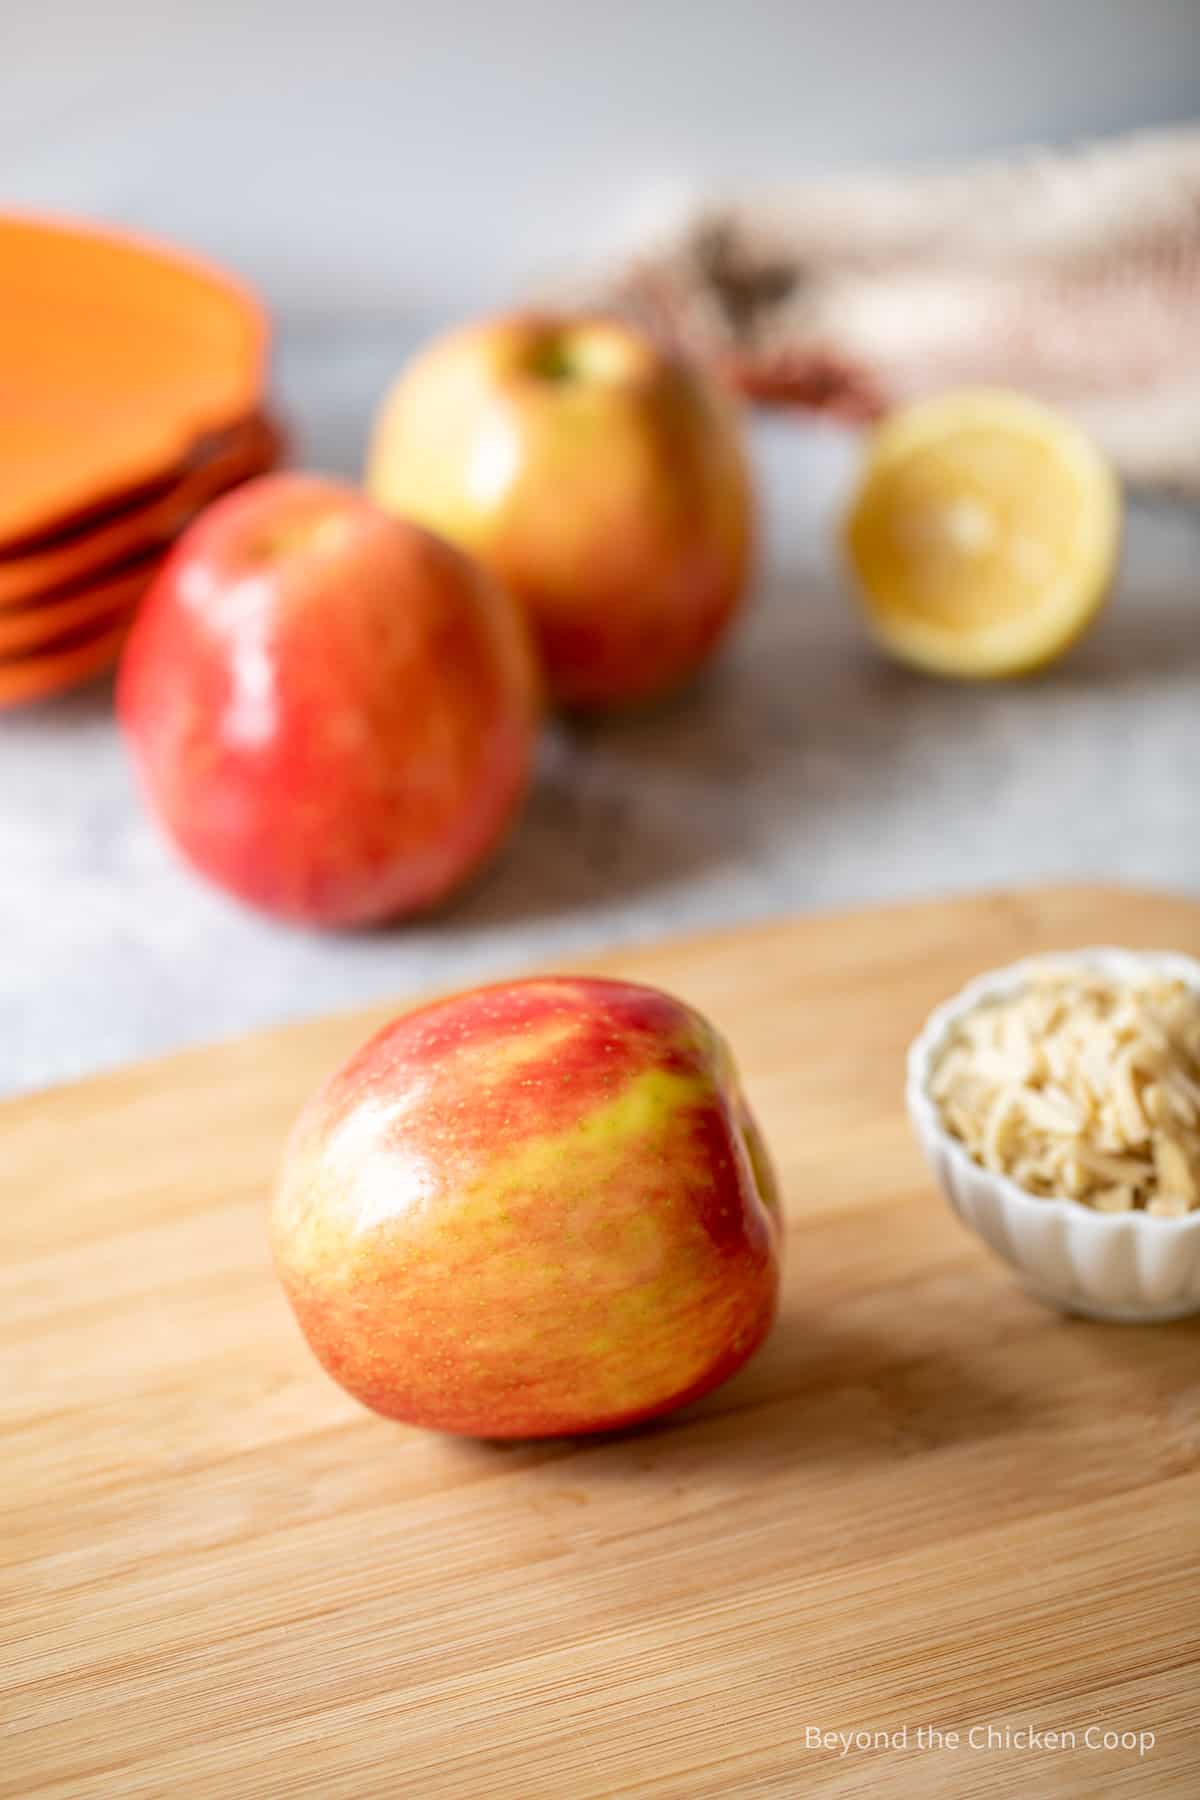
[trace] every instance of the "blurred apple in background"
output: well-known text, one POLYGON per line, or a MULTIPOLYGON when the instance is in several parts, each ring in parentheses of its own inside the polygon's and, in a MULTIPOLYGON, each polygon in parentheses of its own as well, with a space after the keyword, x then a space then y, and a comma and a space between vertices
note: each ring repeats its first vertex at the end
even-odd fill
POLYGON ((733 402, 698 370, 642 333, 616 320, 519 315, 486 321, 438 340, 404 371, 380 410, 368 459, 367 486, 380 505, 429 526, 475 553, 526 606, 538 636, 553 698, 570 707, 603 707, 655 697, 679 685, 711 655, 740 603, 748 578, 752 532, 752 485, 733 402))
POLYGON ((183 536, 143 603, 121 665, 117 705, 138 775, 152 808, 187 858, 216 883, 266 911, 319 926, 364 923, 398 916, 440 900, 467 878, 504 836, 525 790, 537 724, 538 684, 527 627, 511 598, 465 555, 417 526, 392 519, 351 488, 322 478, 288 473, 252 482, 208 510, 183 536))
POLYGON ((695 1010, 657 990, 618 981, 564 976, 476 989, 401 1017, 365 1045, 312 1100, 292 1133, 273 1207, 272 1234, 277 1270, 311 1347, 329 1373, 367 1406, 410 1423, 482 1437, 528 1437, 597 1431, 647 1420, 715 1388, 753 1353, 770 1328, 779 1282, 780 1226, 774 1176, 724 1041, 695 1010))

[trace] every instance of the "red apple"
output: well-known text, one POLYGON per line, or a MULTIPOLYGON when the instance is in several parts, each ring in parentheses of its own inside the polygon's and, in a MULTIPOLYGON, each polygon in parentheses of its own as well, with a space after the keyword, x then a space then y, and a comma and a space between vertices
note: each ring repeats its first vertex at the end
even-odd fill
POLYGON ((752 485, 732 402, 696 368, 628 325, 613 320, 519 315, 486 321, 438 340, 403 372, 379 414, 368 461, 367 486, 382 506, 434 528, 476 554, 526 606, 538 635, 552 695, 567 706, 594 707, 644 700, 678 686, 710 656, 739 606, 747 581, 752 535, 752 485))
POLYGON ((730 1376, 762 1342, 773 1316, 779 1276, 780 1229, 774 1177, 724 1041, 695 1010, 655 989, 617 981, 564 976, 479 988, 400 1017, 366 1044, 313 1099, 293 1129, 272 1211, 276 1267, 309 1344, 328 1372, 368 1407, 414 1424, 492 1439, 604 1431, 650 1419, 709 1391, 730 1376))
POLYGON ((537 720, 537 680, 525 625, 512 601, 464 554, 417 526, 392 519, 347 485, 312 476, 285 473, 250 482, 208 510, 182 537, 142 606, 121 665, 117 705, 138 774, 152 808, 186 857, 217 884, 270 913, 318 925, 358 924, 395 917, 432 904, 459 886, 503 839, 527 784, 537 720))

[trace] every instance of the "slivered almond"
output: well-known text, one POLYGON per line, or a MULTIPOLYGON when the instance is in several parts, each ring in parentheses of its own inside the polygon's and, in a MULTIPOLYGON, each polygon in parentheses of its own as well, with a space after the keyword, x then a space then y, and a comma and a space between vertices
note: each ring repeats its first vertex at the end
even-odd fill
POLYGON ((1066 1195, 1108 1213, 1142 1210, 1170 1218, 1200 1206, 1200 994, 1180 981, 1150 977, 1138 985, 1114 981, 1101 970, 1059 963, 1036 968, 1024 990, 987 1003, 959 1021, 931 1075, 930 1088, 946 1127, 978 1161, 1040 1195, 1066 1195))

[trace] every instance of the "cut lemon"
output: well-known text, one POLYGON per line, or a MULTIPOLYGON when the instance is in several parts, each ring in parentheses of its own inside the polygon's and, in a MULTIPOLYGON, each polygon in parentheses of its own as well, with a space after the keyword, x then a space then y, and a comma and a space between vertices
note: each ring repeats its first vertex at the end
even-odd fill
POLYGON ((1086 630, 1103 603, 1112 579, 1120 539, 1121 498, 1117 479, 1100 451, 1076 426, 1045 406, 1004 390, 949 392, 894 413, 876 433, 845 521, 845 544, 876 638, 899 659, 925 672, 972 679, 996 679, 1029 672, 1053 661, 1086 630))

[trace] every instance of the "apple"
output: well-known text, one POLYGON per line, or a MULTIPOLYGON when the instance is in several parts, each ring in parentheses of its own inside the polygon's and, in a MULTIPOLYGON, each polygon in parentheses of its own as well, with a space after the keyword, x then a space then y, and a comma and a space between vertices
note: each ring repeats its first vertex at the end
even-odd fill
POLYGON ((479 323, 439 339, 407 367, 386 398, 375 426, 367 464, 367 489, 388 510, 424 523, 476 554, 525 605, 537 633, 552 698, 571 708, 606 707, 657 697, 682 683, 711 655, 739 607, 747 584, 752 542, 752 488, 734 403, 697 368, 632 326, 610 319, 519 314, 479 323))
POLYGON ((121 663, 118 711, 148 803, 187 859, 222 888, 277 916, 323 926, 365 924, 424 909, 454 891, 500 843, 517 811, 530 770, 539 710, 539 679, 526 625, 513 601, 466 555, 414 524, 394 520, 346 484, 310 475, 280 474, 249 482, 202 514, 181 538, 142 605, 121 663))
POLYGON ((586 977, 555 977, 484 987, 433 1003, 395 1020, 358 1051, 311 1101, 293 1129, 273 1203, 271 1226, 276 1268, 308 1343, 329 1374, 369 1408, 416 1425, 487 1438, 527 1438, 597 1432, 649 1420, 713 1389, 743 1364, 764 1339, 774 1314, 779 1276, 780 1228, 775 1178, 724 1040, 693 1008, 648 986, 586 977))

